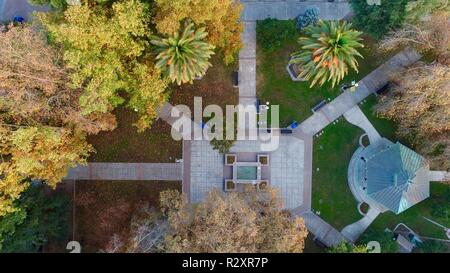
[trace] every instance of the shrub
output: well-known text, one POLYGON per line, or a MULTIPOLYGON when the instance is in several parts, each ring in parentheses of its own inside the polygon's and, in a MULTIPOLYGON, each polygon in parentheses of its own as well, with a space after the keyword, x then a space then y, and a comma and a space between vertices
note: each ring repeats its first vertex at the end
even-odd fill
POLYGON ((50 240, 54 240, 60 242, 65 241, 68 235, 69 225, 69 199, 63 193, 55 192, 50 196, 46 194, 46 188, 42 185, 37 185, 29 188, 16 202, 18 210, 3 217, 0 217, 0 252, 9 253, 37 252, 41 251, 42 247, 50 240))
POLYGON ((366 0, 351 0, 351 5, 355 13, 354 24, 359 28, 370 34, 377 39, 381 37, 389 31, 401 26, 405 19, 406 11, 406 6, 409 0, 387 0, 381 1, 381 5, 368 5, 366 0))
POLYGON ((270 52, 275 50, 279 48, 287 41, 295 39, 298 34, 294 20, 281 21, 276 19, 269 18, 262 21, 258 21, 256 29, 258 44, 264 50, 270 52))
POLYGON ((428 240, 419 245, 416 250, 415 252, 422 253, 448 253, 449 251, 449 249, 445 243, 436 241, 428 240))
POLYGON ((297 16, 296 21, 296 25, 298 30, 301 30, 310 25, 315 24, 318 22, 319 13, 318 9, 314 8, 309 8, 311 9, 307 9, 304 14, 297 16))

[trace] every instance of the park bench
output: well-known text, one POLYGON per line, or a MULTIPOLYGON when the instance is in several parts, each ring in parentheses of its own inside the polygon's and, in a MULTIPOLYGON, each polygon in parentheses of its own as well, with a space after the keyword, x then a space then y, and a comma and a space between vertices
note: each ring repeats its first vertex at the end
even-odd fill
MULTIPOLYGON (((293 133, 291 129, 285 128, 280 128, 279 130, 281 134, 291 134, 293 133)), ((272 129, 271 128, 267 128, 267 133, 271 133, 272 129)))
POLYGON ((376 95, 382 95, 386 93, 387 93, 387 92, 391 86, 392 85, 388 82, 376 91, 376 95))
POLYGON ((281 128, 280 131, 281 134, 292 134, 292 130, 290 129, 285 128, 281 128))
POLYGON ((327 101, 326 100, 322 100, 322 101, 317 104, 317 105, 312 108, 312 112, 314 113, 316 112, 326 105, 327 101))
POLYGON ((238 87, 239 85, 239 73, 238 71, 234 71, 233 74, 233 85, 234 87, 238 87))

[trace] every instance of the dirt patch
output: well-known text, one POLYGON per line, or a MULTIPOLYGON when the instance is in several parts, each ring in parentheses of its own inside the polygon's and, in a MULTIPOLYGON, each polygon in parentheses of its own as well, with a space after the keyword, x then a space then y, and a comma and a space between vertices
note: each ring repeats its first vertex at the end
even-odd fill
POLYGON ((83 252, 96 252, 105 247, 113 234, 126 235, 129 231, 130 223, 132 215, 142 206, 147 204, 154 207, 159 207, 159 192, 169 189, 176 189, 181 191, 181 182, 172 181, 77 181, 75 190, 75 194, 71 186, 67 186, 66 192, 72 197, 75 195, 75 205, 73 221, 73 239, 80 242, 83 252))
POLYGON ((237 69, 236 64, 228 66, 224 65, 222 61, 217 57, 212 58, 211 62, 213 66, 209 68, 206 75, 200 80, 195 80, 193 84, 187 84, 180 86, 175 86, 171 96, 170 101, 173 105, 183 104, 189 106, 193 112, 194 97, 202 97, 203 107, 204 107, 210 104, 215 104, 223 107, 226 105, 236 105, 238 102, 238 88, 233 87, 233 71, 237 69))

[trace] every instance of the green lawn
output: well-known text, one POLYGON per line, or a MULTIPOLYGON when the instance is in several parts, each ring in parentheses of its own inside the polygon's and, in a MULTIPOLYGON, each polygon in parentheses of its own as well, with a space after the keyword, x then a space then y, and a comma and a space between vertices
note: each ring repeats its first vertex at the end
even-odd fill
MULTIPOLYGON (((331 88, 331 85, 326 84, 321 87, 317 87, 310 88, 307 82, 293 82, 287 73, 286 68, 290 54, 298 49, 297 44, 297 38, 300 34, 295 35, 289 35, 281 47, 268 51, 263 50, 261 45, 257 45, 257 88, 258 96, 263 102, 268 101, 272 104, 280 105, 280 120, 281 126, 286 126, 294 120, 301 122, 311 115, 311 108, 323 99, 332 99, 340 94, 339 87, 331 88)), ((354 80, 359 80, 372 71, 381 64, 386 57, 381 57, 373 53, 374 42, 365 36, 363 43, 367 46, 360 50, 365 59, 359 59, 359 74, 351 70, 341 83, 348 83, 354 80)), ((280 27, 288 23, 294 24, 294 21, 280 21, 280 27)))
MULTIPOLYGON (((373 109, 377 102, 377 97, 373 95, 368 97, 364 103, 360 107, 361 109, 377 130, 380 134, 382 136, 394 142, 399 140, 395 133, 397 126, 393 121, 380 117, 375 114, 373 109)), ((404 141, 400 140, 403 144, 408 145, 404 141)))
POLYGON ((341 229, 347 225, 359 220, 361 217, 357 210, 357 203, 350 190, 347 183, 347 175, 348 165, 352 155, 358 146, 358 140, 363 131, 341 118, 337 124, 331 125, 324 129, 324 134, 314 140, 313 163, 312 192, 312 210, 320 212, 321 217, 336 228, 341 229))
MULTIPOLYGON (((313 166, 313 178, 312 209, 320 212, 321 217, 336 228, 341 229, 347 225, 361 218, 356 208, 357 203, 353 197, 347 185, 347 172, 349 160, 358 145, 357 140, 362 133, 360 129, 350 124, 342 118, 337 124, 328 126, 324 131, 323 135, 315 139, 314 143, 313 166)), ((440 203, 450 206, 444 195, 450 189, 448 185, 436 183, 431 183, 431 197, 398 215, 388 212, 381 214, 368 229, 383 230, 387 228, 394 229, 398 223, 404 223, 421 235, 445 239, 445 234, 443 230, 426 221, 422 215, 446 226, 450 226, 450 218, 434 218, 431 214, 433 207, 440 203)), ((395 135, 396 126, 392 121, 376 116, 372 110, 377 101, 376 96, 372 96, 360 107, 381 135, 393 141, 399 140, 395 135)), ((404 141, 400 141, 407 145, 404 141)))

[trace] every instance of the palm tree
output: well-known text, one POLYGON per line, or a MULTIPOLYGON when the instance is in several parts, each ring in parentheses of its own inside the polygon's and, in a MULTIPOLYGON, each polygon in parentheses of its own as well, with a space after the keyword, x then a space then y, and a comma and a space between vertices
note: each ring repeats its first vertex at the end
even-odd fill
POLYGON ((362 33, 351 29, 351 24, 345 22, 331 21, 320 21, 315 25, 308 26, 305 30, 307 37, 300 37, 298 41, 301 47, 299 51, 292 54, 290 64, 297 64, 301 72, 297 77, 312 81, 310 87, 314 86, 317 82, 321 86, 327 81, 332 81, 332 88, 341 81, 348 72, 349 66, 358 72, 357 65, 356 56, 363 57, 356 49, 365 46, 359 42, 363 39, 359 38, 362 33))
POLYGON ((182 33, 176 33, 172 36, 167 38, 159 38, 157 37, 150 42, 156 46, 157 58, 156 67, 160 69, 172 82, 175 82, 179 85, 187 82, 192 83, 195 78, 203 76, 211 65, 208 60, 214 53, 214 47, 206 42, 205 38, 208 34, 205 30, 205 28, 194 30, 194 26, 192 23, 187 25, 182 33))

